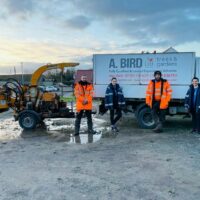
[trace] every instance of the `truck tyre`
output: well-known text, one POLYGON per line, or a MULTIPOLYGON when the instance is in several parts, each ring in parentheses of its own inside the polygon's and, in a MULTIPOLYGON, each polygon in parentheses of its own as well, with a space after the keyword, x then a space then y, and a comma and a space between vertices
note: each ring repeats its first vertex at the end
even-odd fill
POLYGON ((35 129, 37 124, 38 120, 37 116, 33 113, 29 112, 27 112, 23 113, 23 114, 19 116, 19 124, 21 127, 22 128, 28 130, 35 129))
POLYGON ((153 115, 150 108, 149 107, 145 107, 141 109, 138 113, 137 120, 140 127, 146 129, 151 129, 155 128, 156 124, 154 118, 153 120, 153 115))
POLYGON ((135 110, 135 114, 134 112, 136 119, 137 119, 139 113, 142 108, 146 107, 146 104, 144 103, 142 103, 138 105, 135 110))

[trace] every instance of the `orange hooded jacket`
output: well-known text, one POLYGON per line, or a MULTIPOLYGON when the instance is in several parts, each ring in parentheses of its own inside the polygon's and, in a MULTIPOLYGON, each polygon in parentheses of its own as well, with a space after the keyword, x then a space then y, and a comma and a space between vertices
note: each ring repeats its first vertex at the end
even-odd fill
POLYGON ((163 79, 160 80, 162 81, 159 81, 151 80, 148 85, 146 92, 146 104, 152 108, 152 105, 153 101, 160 101, 160 109, 167 109, 168 107, 169 102, 171 99, 172 90, 170 85, 168 81, 163 79))
POLYGON ((76 108, 77 112, 80 112, 82 110, 92 110, 92 102, 93 92, 93 88, 92 84, 88 83, 84 85, 83 85, 79 83, 78 82, 75 86, 74 93, 75 93, 76 101, 76 108))

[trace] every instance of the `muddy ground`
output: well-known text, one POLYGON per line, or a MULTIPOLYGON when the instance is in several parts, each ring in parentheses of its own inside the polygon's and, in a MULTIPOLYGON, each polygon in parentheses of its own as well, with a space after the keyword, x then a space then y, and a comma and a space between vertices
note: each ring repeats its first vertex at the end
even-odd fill
POLYGON ((165 133, 159 134, 152 133, 151 130, 142 130, 138 128, 137 124, 130 114, 122 119, 120 123, 120 132, 117 136, 110 133, 108 121, 108 116, 100 117, 94 119, 95 127, 100 133, 89 138, 85 132, 86 124, 84 119, 80 137, 73 137, 73 120, 46 120, 47 130, 41 129, 31 132, 26 132, 21 130, 16 122, 12 121, 11 112, 0 114, 0 200, 49 200, 84 199, 89 200, 100 199, 105 200, 109 199, 154 200, 168 200, 172 199, 183 200, 200 200, 200 135, 194 134, 189 134, 191 124, 189 119, 183 119, 180 117, 168 118, 166 125, 165 133))

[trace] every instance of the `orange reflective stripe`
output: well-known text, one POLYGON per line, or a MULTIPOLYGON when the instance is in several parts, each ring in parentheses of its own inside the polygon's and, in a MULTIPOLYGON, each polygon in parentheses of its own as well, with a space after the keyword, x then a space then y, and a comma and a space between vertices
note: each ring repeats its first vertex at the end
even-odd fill
POLYGON ((76 94, 82 95, 83 93, 79 91, 75 91, 76 94))
POLYGON ((151 93, 152 93, 152 90, 146 90, 146 92, 151 93))
POLYGON ((161 87, 162 87, 162 82, 155 82, 155 85, 154 84, 152 81, 150 81, 146 90, 146 104, 148 104, 151 108, 152 106, 152 102, 153 98, 152 98, 154 94, 154 99, 157 101, 161 101, 160 106, 161 109, 166 109, 170 100, 172 92, 172 90, 169 83, 167 81, 163 83, 163 90, 161 87), (156 88, 153 88, 153 84, 155 87, 156 88), (161 93, 161 89, 162 89, 162 95, 161 93))

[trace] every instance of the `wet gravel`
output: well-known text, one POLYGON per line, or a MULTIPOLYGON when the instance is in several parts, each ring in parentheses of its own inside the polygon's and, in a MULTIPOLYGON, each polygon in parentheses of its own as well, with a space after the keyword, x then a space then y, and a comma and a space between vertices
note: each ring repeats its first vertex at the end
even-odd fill
POLYGON ((94 136, 86 134, 86 121, 83 120, 80 137, 73 137, 73 120, 69 121, 64 119, 54 121, 46 120, 47 129, 39 129, 29 132, 21 130, 16 122, 12 121, 11 112, 3 115, 0 114, 0 180, 0 199, 5 200, 9 200, 18 199, 23 200, 32 199, 36 200, 53 199, 51 200, 78 199, 104 199, 167 200, 173 199, 182 200, 195 200, 199 199, 200 193, 200 175, 199 171, 200 161, 200 135, 189 133, 191 124, 190 119, 183 119, 180 117, 174 117, 167 120, 165 131, 161 134, 156 134, 149 130, 140 129, 131 115, 123 118, 119 125, 120 130, 119 134, 114 134, 109 130, 108 116, 100 117, 94 119, 95 127, 99 132, 94 136))

